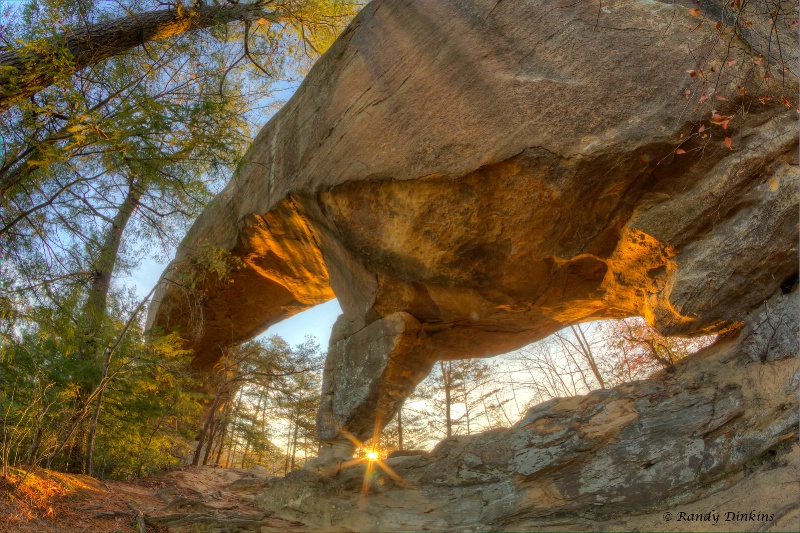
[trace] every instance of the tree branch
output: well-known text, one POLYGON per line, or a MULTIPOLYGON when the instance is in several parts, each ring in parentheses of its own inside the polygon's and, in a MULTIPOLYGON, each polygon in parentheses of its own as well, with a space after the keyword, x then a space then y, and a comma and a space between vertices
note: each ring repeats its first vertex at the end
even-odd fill
POLYGON ((191 8, 165 9, 136 14, 71 30, 42 42, 0 53, 0 112, 7 110, 17 101, 27 98, 51 85, 60 77, 72 74, 108 58, 124 54, 137 47, 149 42, 166 39, 185 33, 234 22, 266 20, 272 22, 280 22, 276 12, 264 10, 264 0, 245 4, 228 4, 220 6, 200 6, 191 8), (54 66, 54 58, 65 55, 70 59, 68 67, 54 66))

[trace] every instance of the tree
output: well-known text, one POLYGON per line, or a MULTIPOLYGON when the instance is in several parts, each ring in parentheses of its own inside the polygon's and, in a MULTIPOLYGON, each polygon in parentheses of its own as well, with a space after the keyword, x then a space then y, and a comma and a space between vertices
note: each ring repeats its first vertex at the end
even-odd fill
POLYGON ((308 337, 303 344, 297 346, 293 352, 292 357, 294 366, 306 368, 307 371, 291 375, 285 384, 278 402, 283 417, 288 422, 286 463, 284 473, 293 470, 298 466, 297 458, 298 452, 303 452, 305 462, 309 453, 316 453, 318 446, 316 435, 316 412, 319 404, 322 380, 321 371, 325 357, 319 353, 319 347, 308 337))
POLYGON ((143 47, 152 42, 171 38, 186 33, 235 22, 244 22, 247 27, 254 23, 258 25, 275 24, 287 21, 299 22, 298 15, 304 12, 302 3, 286 1, 260 0, 248 3, 234 3, 210 6, 197 3, 185 7, 179 0, 168 8, 147 12, 135 12, 129 7, 126 15, 114 18, 101 17, 98 22, 90 23, 89 2, 77 2, 82 21, 54 35, 43 35, 20 46, 0 53, 0 113, 16 103, 83 69, 115 56, 126 54, 136 47, 143 47))
POLYGON ((192 464, 207 464, 214 456, 219 464, 225 451, 225 466, 270 463, 275 471, 275 458, 279 455, 281 459, 280 471, 284 473, 298 466, 298 454, 302 453, 305 458, 317 448, 314 420, 320 392, 322 360, 318 346, 310 339, 292 349, 281 337, 273 336, 265 340, 252 341, 227 353, 217 365, 216 373, 218 380, 213 400, 209 402, 203 427, 198 437, 192 464), (276 440, 283 440, 285 450, 279 451, 276 440))
MULTIPOLYGON (((41 368, 62 368, 61 376, 46 383, 47 396, 33 394, 41 386, 13 375, 25 393, 0 385, 0 401, 27 398, 31 409, 13 401, 21 429, 32 423, 29 457, 46 457, 50 464, 92 472, 97 439, 103 439, 106 404, 113 414, 114 388, 126 385, 123 375, 147 360, 152 350, 141 334, 140 305, 134 302, 119 279, 155 248, 165 254, 234 168, 256 129, 252 114, 273 105, 268 101, 270 85, 304 68, 306 51, 323 48, 355 11, 347 1, 309 0, 187 7, 177 2, 164 9, 143 13, 138 2, 98 3, 87 1, 49 0, 42 2, 29 1, 10 11, 17 16, 2 27, 3 49, 0 53, 0 88, 3 92, 0 132, 4 143, 0 171, 0 247, 3 251, 0 285, 4 323, 15 327, 4 330, 3 378, 13 374, 8 364, 27 358, 41 368), (58 395, 65 407, 56 413, 43 407, 58 395)), ((190 293, 199 276, 217 273, 221 281, 232 266, 212 249, 187 269, 186 288, 190 293)), ((153 429, 140 457, 141 465, 164 426, 164 413, 140 422, 153 429)))
MULTIPOLYGON (((555 334, 557 339, 561 344, 567 354, 571 357, 573 356, 573 351, 581 356, 589 366, 593 375, 601 389, 605 389, 605 382, 599 370, 591 345, 586 336, 581 326, 579 325, 570 326, 570 330, 573 334, 574 342, 560 332, 555 334)), ((585 375, 581 375, 584 383, 589 386, 585 375)), ((580 365, 575 364, 580 369, 580 365)))
POLYGON ((677 361, 710 345, 716 340, 716 336, 700 336, 691 338, 671 337, 664 337, 651 327, 640 317, 603 322, 598 328, 597 335, 604 342, 606 357, 603 365, 610 381, 615 384, 636 379, 644 379, 654 372, 662 369, 670 371, 677 361))
POLYGON ((689 339, 661 336, 640 317, 594 323, 586 327, 572 326, 548 338, 516 351, 508 357, 517 375, 527 374, 528 379, 516 381, 526 388, 530 397, 527 403, 534 404, 553 398, 583 394, 595 389, 616 386, 624 382, 646 378, 659 369, 669 369, 680 359, 710 344, 715 340, 715 336, 702 336, 689 339))
POLYGON ((497 419, 493 413, 508 401, 498 395, 500 388, 496 385, 497 373, 496 365, 483 359, 456 360, 439 361, 434 370, 417 388, 407 402, 405 412, 419 416, 424 414, 429 430, 428 438, 447 438, 457 434, 469 434, 497 425, 497 419))

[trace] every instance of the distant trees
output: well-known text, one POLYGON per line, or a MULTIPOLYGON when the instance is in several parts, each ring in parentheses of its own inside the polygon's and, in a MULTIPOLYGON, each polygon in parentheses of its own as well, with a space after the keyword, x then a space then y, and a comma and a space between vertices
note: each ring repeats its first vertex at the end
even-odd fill
POLYGON ((660 335, 641 318, 601 321, 588 326, 573 326, 563 330, 544 340, 526 347, 506 356, 521 386, 525 388, 534 404, 551 398, 581 394, 597 388, 613 387, 621 383, 646 378, 654 372, 663 369, 669 370, 677 361, 713 343, 715 336, 703 336, 692 338, 665 337, 660 335))
POLYGON ((192 464, 215 464, 246 467, 259 463, 271 469, 274 474, 285 473, 303 463, 310 455, 314 456, 318 447, 314 422, 320 394, 322 359, 318 346, 310 339, 293 348, 279 337, 273 336, 265 340, 251 342, 232 350, 221 359, 214 372, 217 377, 213 399, 206 410, 205 421, 197 439, 192 464))
POLYGON ((384 431, 380 445, 387 452, 399 448, 401 439, 404 447, 430 447, 438 440, 454 435, 467 435, 493 428, 508 427, 518 420, 526 408, 552 398, 573 396, 639 379, 645 379, 658 370, 668 370, 679 360, 712 343, 716 337, 677 338, 661 336, 640 318, 629 318, 568 327, 545 339, 494 360, 472 359, 438 362, 430 376, 423 381, 406 401, 401 413, 402 425, 393 420, 384 431))
POLYGON ((661 336, 641 318, 630 318, 604 322, 598 325, 596 334, 605 349, 605 356, 602 362, 604 372, 613 385, 637 379, 644 379, 657 370, 669 370, 681 359, 713 343, 717 336, 702 336, 687 338, 661 336))
MULTIPOLYGON (((496 362, 483 359, 465 359, 463 360, 440 361, 436 364, 430 376, 423 381, 405 403, 404 409, 401 410, 404 446, 408 448, 408 442, 413 440, 415 444, 425 444, 457 434, 469 434, 491 428, 505 425, 499 415, 503 407, 509 400, 500 396, 502 386, 498 381, 498 367, 496 362)), ((397 427, 396 420, 390 427, 397 427)))

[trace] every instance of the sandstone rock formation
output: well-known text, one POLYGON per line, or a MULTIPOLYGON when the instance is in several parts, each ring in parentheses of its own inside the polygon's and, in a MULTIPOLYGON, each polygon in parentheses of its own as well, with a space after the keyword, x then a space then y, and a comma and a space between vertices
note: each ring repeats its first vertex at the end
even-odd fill
MULTIPOLYGON (((796 30, 797 6, 790 2, 772 16, 764 1, 750 1, 747 14, 732 13, 727 2, 674 2, 639 0, 580 2, 469 0, 373 0, 315 66, 289 103, 264 127, 229 185, 191 228, 166 276, 174 276, 199 249, 209 246, 226 250, 245 263, 225 285, 209 281, 199 289, 202 322, 176 285, 163 285, 148 319, 151 325, 178 329, 194 343, 197 368, 209 368, 227 346, 244 341, 283 318, 337 296, 343 308, 330 342, 317 428, 331 455, 351 452, 344 430, 364 440, 385 422, 437 359, 496 355, 538 340, 571 323, 640 314, 663 333, 686 335, 729 331, 797 275, 798 169, 796 30)), ((638 405, 668 392, 652 384, 627 401, 621 395, 595 395, 574 404, 574 422, 589 423, 598 404, 620 417, 619 432, 640 418, 638 405)), ((729 398, 712 399, 726 413, 743 409, 745 390, 733 387, 729 398)), ((704 410, 689 433, 722 422, 704 410)), ((597 445, 589 436, 563 455, 566 466, 582 448, 597 445)), ((676 410, 691 400, 675 384, 676 410)))
POLYGON ((531 408, 514 427, 443 440, 428 454, 396 457, 385 461, 403 480, 398 482, 376 465, 366 495, 361 492, 366 465, 344 468, 336 464, 321 472, 297 471, 284 478, 274 478, 257 500, 268 511, 323 528, 371 531, 423 530, 446 531, 785 531, 797 528, 798 413, 797 399, 800 370, 797 359, 798 299, 796 290, 791 296, 777 295, 747 319, 747 327, 722 337, 716 344, 678 363, 674 372, 577 397, 555 399, 531 408), (677 521, 679 512, 704 514, 714 511, 722 515, 718 523, 677 521), (752 518, 725 521, 727 513, 748 513, 757 511, 752 518), (672 513, 671 520, 665 520, 664 512, 672 513))

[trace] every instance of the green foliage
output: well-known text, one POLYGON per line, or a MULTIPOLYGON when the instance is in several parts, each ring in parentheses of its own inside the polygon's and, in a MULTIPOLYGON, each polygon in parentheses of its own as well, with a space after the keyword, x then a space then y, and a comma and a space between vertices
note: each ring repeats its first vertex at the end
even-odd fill
MULTIPOLYGON (((183 342, 174 335, 147 342, 138 324, 123 337, 110 370, 114 385, 107 387, 99 426, 97 463, 100 467, 95 473, 101 476, 129 477, 151 472, 178 463, 193 433, 203 397, 197 394, 198 384, 186 369, 191 353, 181 347, 183 342)), ((19 336, 6 336, 0 370, 3 386, 0 392, 3 408, 3 441, 1 450, 6 461, 15 464, 46 464, 59 469, 68 469, 72 458, 59 450, 60 441, 75 412, 88 400, 80 392, 95 389, 101 381, 100 371, 93 362, 77 357, 78 338, 71 320, 72 308, 56 309, 45 307, 34 309, 35 322, 22 329, 19 336)), ((116 302, 118 306, 109 324, 117 334, 121 334, 130 302, 116 302)))
POLYGON ((229 398, 223 403, 210 406, 208 417, 210 432, 200 444, 201 449, 211 443, 211 450, 217 454, 203 454, 202 464, 215 463, 219 459, 222 465, 247 468, 257 464, 265 467, 274 475, 283 474, 303 464, 308 457, 315 455, 318 445, 315 428, 315 417, 320 394, 323 355, 319 351, 319 346, 310 339, 292 348, 281 337, 273 336, 267 339, 250 342, 231 352, 220 363, 217 396, 229 398))
MULTIPOLYGON (((2 18, 2 51, 16 50, 24 67, 4 65, 0 75, 19 84, 38 83, 39 75, 57 73, 54 82, 0 114, 1 157, 0 164, 0 409, 0 461, 2 465, 27 463, 80 471, 94 464, 95 475, 119 477, 142 476, 185 460, 213 397, 188 369, 191 358, 178 337, 145 337, 143 321, 145 304, 121 281, 147 257, 166 258, 191 222, 232 173, 253 136, 278 101, 272 95, 274 85, 303 71, 314 48, 324 49, 357 8, 353 2, 334 0, 289 0, 270 4, 283 13, 283 22, 227 25, 153 42, 75 72, 72 53, 58 43, 65 30, 119 18, 150 7, 134 0, 112 4, 87 0, 27 0, 2 18)), ((242 264, 225 251, 204 246, 179 265, 177 280, 194 293, 204 282, 223 283, 242 264)), ((250 442, 260 455, 244 452, 243 462, 278 450, 263 430, 269 415, 247 413, 247 398, 256 394, 253 381, 230 392, 244 397, 234 417, 228 407, 233 442, 250 442)), ((274 340, 262 353, 257 368, 284 368, 300 354, 274 340)), ((287 380, 306 378, 286 377, 270 382, 270 394, 288 404, 270 409, 291 411, 287 380)), ((303 413, 304 431, 311 426, 303 413)))
POLYGON ((200 384, 186 372, 187 351, 180 349, 181 340, 173 336, 160 340, 137 359, 108 393, 100 419, 97 446, 95 474, 102 477, 127 478, 148 475, 181 463, 191 449, 190 443, 196 431, 196 422, 201 414, 205 395, 196 392, 200 384))
POLYGON ((208 282, 213 283, 228 284, 231 272, 244 267, 244 262, 239 258, 232 255, 230 251, 221 248, 210 246, 202 246, 194 251, 184 263, 175 266, 176 274, 173 280, 186 288, 193 290, 199 289, 208 282))

